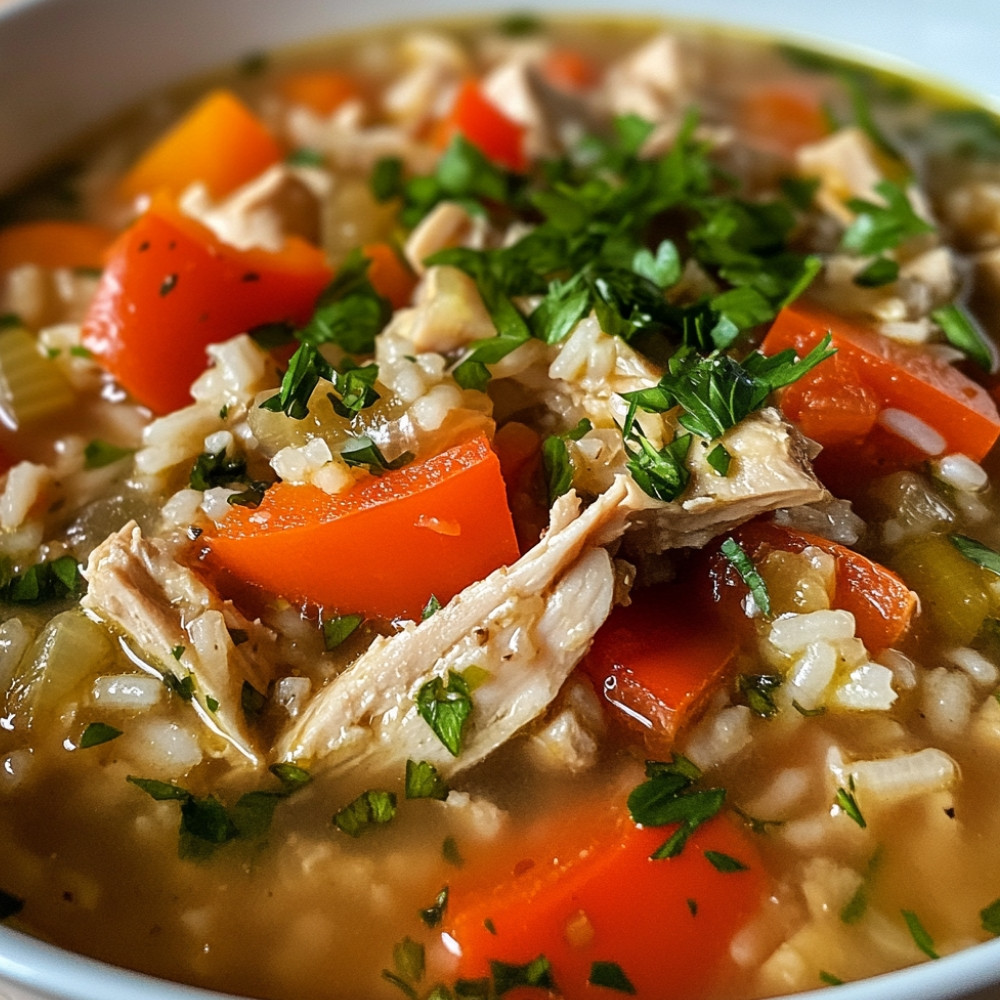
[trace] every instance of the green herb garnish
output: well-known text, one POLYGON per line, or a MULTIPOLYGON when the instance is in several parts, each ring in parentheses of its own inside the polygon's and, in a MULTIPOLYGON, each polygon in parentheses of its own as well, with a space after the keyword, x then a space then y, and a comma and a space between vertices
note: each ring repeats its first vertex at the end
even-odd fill
POLYGON ((468 683, 461 675, 453 671, 449 671, 447 684, 441 677, 436 677, 426 683, 419 689, 416 700, 417 710, 452 756, 457 757, 461 751, 462 735, 465 724, 474 707, 468 683))
POLYGON ((112 464, 134 454, 134 449, 118 446, 99 439, 93 439, 85 446, 84 453, 85 469, 98 469, 112 464))
POLYGON ((992 371, 994 362, 986 336, 966 309, 956 304, 950 304, 931 311, 931 318, 941 328, 948 342, 969 357, 978 367, 987 372, 992 371))
POLYGON ((419 915, 421 919, 428 927, 433 928, 441 924, 448 900, 449 894, 448 886, 444 886, 438 893, 434 901, 430 906, 419 911, 419 915))
POLYGON ((853 781, 851 781, 850 790, 842 788, 838 788, 836 795, 835 804, 851 819, 861 828, 867 828, 867 823, 862 814, 854 794, 853 781))
POLYGON ((935 949, 933 939, 924 927, 915 912, 908 910, 900 910, 906 923, 914 942, 921 951, 931 959, 936 959, 940 957, 935 949))
POLYGON ((388 823, 394 818, 396 811, 396 797, 394 793, 382 790, 369 790, 364 792, 334 815, 332 822, 342 831, 356 838, 371 827, 388 823))
POLYGON ((596 961, 592 963, 588 980, 588 984, 631 995, 637 993, 636 989, 620 966, 616 962, 602 961, 596 961))
POLYGON ((80 749, 87 749, 111 741, 122 735, 122 731, 111 725, 101 722, 92 722, 85 728, 79 742, 80 749))
POLYGON ((326 651, 331 651, 337 648, 351 636, 359 627, 364 620, 364 616, 360 614, 350 614, 322 621, 322 632, 326 651))
POLYGON ((448 796, 449 788, 434 765, 426 761, 415 761, 408 759, 406 763, 405 782, 405 798, 410 799, 429 798, 443 801, 448 796))

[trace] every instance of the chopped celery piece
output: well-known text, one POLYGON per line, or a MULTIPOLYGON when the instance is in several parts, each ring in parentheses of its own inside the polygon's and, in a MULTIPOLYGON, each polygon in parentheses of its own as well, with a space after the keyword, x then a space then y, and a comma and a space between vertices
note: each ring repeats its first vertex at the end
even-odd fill
POLYGON ((33 335, 23 328, 14 327, 0 331, 0 419, 8 426, 15 429, 69 408, 74 402, 75 394, 68 380, 54 360, 42 354, 33 335))
POLYGON ((892 560, 892 565, 908 586, 920 596, 922 613, 930 619, 937 635, 944 642, 964 646, 973 639, 994 609, 985 571, 961 555, 945 536, 934 535, 918 539, 906 545, 892 560))

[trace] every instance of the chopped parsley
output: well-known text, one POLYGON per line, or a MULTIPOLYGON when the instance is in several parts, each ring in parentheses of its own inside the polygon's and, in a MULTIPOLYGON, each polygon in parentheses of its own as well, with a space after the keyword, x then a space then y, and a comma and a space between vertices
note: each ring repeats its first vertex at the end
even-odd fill
POLYGON ((426 761, 415 761, 408 759, 406 763, 405 780, 405 798, 410 799, 429 798, 443 801, 449 794, 448 786, 434 765, 426 761))
POLYGON ((704 855, 717 871, 724 873, 733 873, 748 870, 748 866, 741 861, 731 856, 724 853, 711 850, 705 850, 704 855))
POLYGON ((853 779, 850 784, 850 790, 841 787, 837 790, 835 802, 836 806, 846 815, 856 823, 860 828, 867 828, 867 823, 858 804, 854 792, 853 779))
POLYGON ((171 652, 172 657, 179 662, 182 658, 184 654, 185 650, 185 646, 179 644, 172 647, 171 652))
POLYGON ((656 860, 674 857, 681 852, 690 834, 699 826, 716 815, 722 808, 726 794, 723 788, 694 788, 702 775, 692 762, 676 753, 670 762, 650 761, 646 764, 647 780, 635 788, 628 797, 628 808, 634 823, 643 826, 663 826, 678 823, 677 828, 651 857, 656 860))
POLYGON ((20 574, 13 574, 11 559, 5 557, 0 560, 0 601, 19 604, 33 604, 81 596, 85 588, 80 565, 72 556, 66 555, 53 560, 34 564, 20 574))
POLYGON ((92 722, 84 729, 78 745, 80 749, 88 749, 111 741, 122 735, 122 731, 111 725, 101 722, 92 722))
POLYGON ((840 912, 840 918, 842 922, 849 925, 856 923, 861 920, 868 908, 871 885, 882 861, 882 850, 880 846, 873 854, 868 863, 861 883, 851 898, 845 903, 840 912))
POLYGON ((421 615, 421 621, 426 621, 439 611, 442 606, 438 598, 432 594, 422 610, 421 615))
POLYGON ((875 256, 896 248, 910 238, 933 231, 933 227, 915 212, 904 189, 890 180, 884 179, 875 184, 875 191, 885 201, 878 203, 859 198, 848 199, 847 207, 856 214, 854 221, 847 227, 841 242, 841 249, 863 256, 875 256))
MULTIPOLYGON (((261 408, 275 412, 282 412, 294 419, 303 419, 308 415, 311 396, 321 380, 336 384, 337 372, 319 351, 320 345, 331 344, 349 355, 372 354, 375 338, 392 316, 391 303, 376 292, 367 275, 370 261, 354 250, 343 263, 334 279, 320 295, 313 314, 305 326, 299 329, 270 324, 255 333, 270 343, 283 336, 298 340, 299 346, 290 360, 278 393, 260 403, 261 408)), ((341 384, 350 385, 349 392, 353 394, 368 375, 361 375, 341 384)), ((375 367, 366 365, 361 371, 375 367)))
POLYGON ((458 757, 461 750, 463 730, 467 720, 474 708, 469 685, 463 676, 453 671, 449 671, 447 683, 441 677, 436 677, 422 685, 417 694, 416 704, 418 712, 453 757, 458 757))
POLYGON ((203 491, 217 487, 226 487, 235 484, 245 484, 249 482, 246 473, 246 460, 239 457, 230 457, 224 449, 214 453, 206 452, 198 456, 189 476, 189 484, 192 489, 203 491))
POLYGON ((980 919, 982 929, 993 936, 1000 936, 1000 897, 980 911, 980 919))
POLYGON ((541 455, 547 486, 548 499, 550 507, 561 496, 570 491, 573 479, 573 469, 567 445, 567 441, 578 441, 593 428, 589 419, 583 418, 574 428, 561 434, 549 436, 542 443, 541 455))
POLYGON ((556 989, 549 961, 543 954, 528 962, 520 965, 494 960, 490 961, 490 971, 496 996, 500 997, 512 990, 522 987, 538 987, 552 991, 556 989))
MULTIPOLYGON (((193 675, 189 673, 182 678, 178 678, 172 671, 165 671, 162 677, 163 683, 171 693, 187 703, 193 700, 195 689, 195 683, 193 675)), ((184 647, 178 646, 172 652, 177 660, 184 652, 184 647)))
POLYGON ((84 463, 86 469, 98 469, 112 464, 134 454, 134 449, 122 447, 99 439, 92 439, 84 448, 84 463))
POLYGON ((637 993, 636 989, 623 970, 617 963, 606 961, 596 961, 592 963, 588 980, 588 984, 631 995, 637 993))
POLYGON ((738 690, 753 713, 762 718, 772 718, 778 713, 778 707, 774 699, 774 691, 782 684, 782 677, 778 674, 740 674, 737 681, 738 690))
POLYGON ((906 923, 915 944, 926 955, 933 960, 940 957, 935 948, 933 940, 914 911, 903 909, 901 913, 906 923))
POLYGON ((771 605, 770 596, 765 581, 756 568, 752 560, 736 539, 730 536, 724 540, 720 548, 721 553, 735 569, 750 591, 755 604, 765 618, 769 618, 771 614, 771 605))
POLYGON ((396 811, 396 797, 394 793, 382 790, 369 790, 364 792, 334 815, 332 821, 339 829, 353 837, 358 838, 369 828, 388 823, 394 818, 396 811))
POLYGON ((941 329, 950 344, 960 350, 981 369, 990 373, 994 365, 993 355, 989 347, 987 338, 977 323, 965 308, 955 304, 950 304, 931 311, 931 318, 941 329))
POLYGON ((182 859, 201 860, 208 858, 220 847, 233 841, 257 840, 265 835, 270 827, 277 803, 308 783, 308 773, 294 765, 276 765, 269 770, 281 781, 281 790, 255 790, 243 793, 234 804, 228 807, 215 795, 197 796, 178 784, 128 775, 127 781, 135 785, 156 801, 175 801, 181 804, 181 820, 179 835, 179 855, 182 859))
POLYGON ((446 884, 438 893, 434 901, 430 906, 420 910, 419 915, 422 921, 430 928, 438 927, 441 923, 446 909, 449 896, 449 889, 446 884))
POLYGON ((709 465, 719 476, 727 477, 732 459, 731 454, 720 442, 707 454, 706 459, 709 465))
POLYGON ((844 980, 829 972, 824 970, 821 970, 818 977, 821 982, 827 985, 834 986, 844 985, 844 980))
POLYGON ((339 457, 349 466, 355 467, 364 466, 372 473, 378 475, 383 472, 398 469, 413 459, 413 453, 408 451, 402 453, 390 461, 385 457, 376 443, 366 435, 360 435, 348 439, 347 443, 342 446, 339 457))
POLYGON ((350 614, 324 620, 321 627, 326 651, 331 651, 337 648, 351 636, 359 627, 364 620, 364 616, 360 614, 350 614))
POLYGON ((442 843, 442 858, 449 864, 460 869, 464 864, 464 858, 461 853, 455 838, 451 836, 447 836, 442 843))
POLYGON ((267 699, 266 695, 258 691, 249 682, 244 681, 241 688, 241 707, 244 714, 248 719, 255 719, 262 713, 267 703, 267 699))

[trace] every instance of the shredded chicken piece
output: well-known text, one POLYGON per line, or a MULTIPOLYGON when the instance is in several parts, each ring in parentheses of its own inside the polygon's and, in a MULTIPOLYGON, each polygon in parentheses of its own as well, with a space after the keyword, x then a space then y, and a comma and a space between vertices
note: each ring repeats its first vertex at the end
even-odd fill
POLYGON ((826 212, 847 225, 854 217, 844 203, 852 197, 873 198, 875 185, 883 178, 873 143, 860 128, 850 127, 839 130, 829 137, 800 147, 796 153, 797 168, 803 176, 819 178, 820 187, 816 195, 817 204, 826 212))
POLYGON ((607 74, 605 90, 613 114, 635 114, 656 124, 669 117, 687 102, 689 89, 679 38, 663 32, 610 68, 607 74))
POLYGON ((715 444, 695 438, 686 460, 692 477, 682 497, 668 504, 657 501, 633 486, 630 500, 634 511, 628 537, 632 546, 640 550, 656 552, 679 547, 700 547, 716 536, 765 512, 827 500, 828 493, 811 471, 812 445, 775 410, 770 408, 752 414, 720 438, 732 458, 727 474, 721 477, 709 465, 706 456, 715 444))
POLYGON ((261 646, 270 644, 270 632, 248 621, 211 591, 190 569, 178 563, 162 540, 144 538, 136 522, 131 522, 93 549, 85 573, 89 590, 80 604, 94 617, 122 631, 132 644, 123 647, 135 663, 161 679, 169 673, 182 678, 189 673, 195 682, 192 701, 202 721, 254 765, 260 763, 260 753, 246 726, 242 708, 242 689, 245 682, 262 692, 267 690, 269 675, 259 664, 266 661, 257 655, 261 646), (229 627, 248 632, 252 638, 237 647, 230 634, 229 627))
POLYGON ((323 171, 280 164, 271 167, 218 203, 213 203, 205 186, 200 183, 192 185, 183 194, 181 204, 183 211, 212 229, 221 240, 240 249, 259 247, 274 251, 279 250, 287 236, 296 235, 314 243, 320 238, 320 205, 330 188, 330 177, 323 171))
POLYGON ((424 261, 432 254, 443 249, 458 246, 481 250, 485 245, 489 224, 483 217, 474 217, 462 206, 453 202, 441 202, 424 217, 408 237, 404 247, 404 255, 417 274, 423 275, 427 270, 424 261))
POLYGON ((614 573, 610 557, 601 546, 615 539, 625 526, 622 504, 627 492, 624 482, 617 479, 609 490, 580 514, 575 494, 566 494, 553 507, 550 529, 540 543, 514 563, 469 586, 432 617, 389 638, 379 640, 319 694, 278 742, 277 755, 280 760, 310 761, 341 772, 362 765, 379 772, 400 768, 407 758, 431 761, 445 777, 478 762, 546 710, 612 608, 614 573), (415 699, 425 683, 474 666, 488 675, 474 691, 475 708, 467 721, 460 755, 453 758, 418 712, 415 699))

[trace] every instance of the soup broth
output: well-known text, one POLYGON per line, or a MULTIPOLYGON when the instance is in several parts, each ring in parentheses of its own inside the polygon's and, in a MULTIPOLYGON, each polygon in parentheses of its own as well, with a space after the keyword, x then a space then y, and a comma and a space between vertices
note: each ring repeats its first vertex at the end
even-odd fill
POLYGON ((686 26, 513 18, 503 23, 411 26, 254 59, 215 79, 156 97, 0 206, 0 455, 3 461, 0 614, 0 904, 6 923, 68 949, 168 979, 268 1000, 526 996, 765 997, 871 976, 969 947, 1000 932, 1000 811, 993 785, 1000 745, 1000 542, 996 502, 997 297, 1000 293, 1000 125, 990 113, 917 83, 783 44, 686 26))

